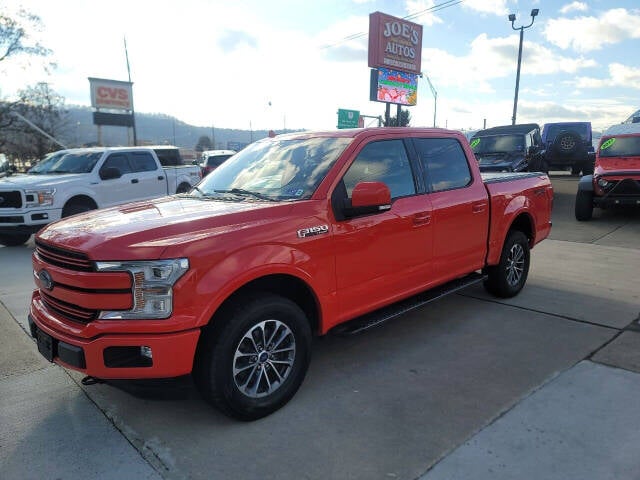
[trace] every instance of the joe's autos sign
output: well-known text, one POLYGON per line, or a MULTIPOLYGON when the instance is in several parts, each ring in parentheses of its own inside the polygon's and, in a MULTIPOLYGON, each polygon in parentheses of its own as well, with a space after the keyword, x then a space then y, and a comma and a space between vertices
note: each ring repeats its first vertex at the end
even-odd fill
POLYGON ((370 67, 375 68, 379 67, 419 74, 421 70, 421 56, 423 27, 421 25, 398 18, 379 12, 370 13, 368 57, 370 67))
POLYGON ((132 83, 128 82, 104 79, 90 77, 91 104, 93 108, 100 109, 125 110, 130 111, 133 109, 132 100, 132 83))

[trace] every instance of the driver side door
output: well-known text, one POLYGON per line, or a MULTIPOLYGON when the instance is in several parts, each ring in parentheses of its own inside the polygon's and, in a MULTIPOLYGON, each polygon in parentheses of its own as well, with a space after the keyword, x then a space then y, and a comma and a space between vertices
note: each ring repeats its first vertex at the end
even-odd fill
POLYGON ((336 257, 336 281, 340 320, 351 318, 418 291, 428 282, 432 251, 431 202, 424 192, 420 193, 417 169, 407 152, 407 145, 403 139, 376 140, 366 144, 358 153, 335 190, 332 197, 336 219, 333 226, 336 257), (390 208, 378 212, 349 217, 341 217, 340 205, 350 205, 351 194, 356 184, 365 181, 377 181, 385 183, 389 187, 391 194, 390 208))

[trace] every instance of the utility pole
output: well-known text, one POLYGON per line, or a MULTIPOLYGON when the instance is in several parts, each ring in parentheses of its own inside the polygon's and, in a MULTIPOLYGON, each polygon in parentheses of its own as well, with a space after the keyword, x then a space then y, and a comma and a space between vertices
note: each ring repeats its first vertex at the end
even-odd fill
MULTIPOLYGON (((132 95, 131 102, 131 114, 132 118, 133 140, 134 146, 137 146, 137 136, 135 122, 135 115, 133 97, 133 89, 132 84, 131 86, 132 95)), ((126 37, 124 37, 124 44, 126 60, 128 75, 129 83, 131 84, 131 77, 127 46, 126 41, 126 37)))
POLYGON ((425 75, 426 78, 431 91, 434 98, 434 109, 433 126, 435 129, 436 125, 436 121, 437 101, 437 92, 432 83, 428 75, 425 75))

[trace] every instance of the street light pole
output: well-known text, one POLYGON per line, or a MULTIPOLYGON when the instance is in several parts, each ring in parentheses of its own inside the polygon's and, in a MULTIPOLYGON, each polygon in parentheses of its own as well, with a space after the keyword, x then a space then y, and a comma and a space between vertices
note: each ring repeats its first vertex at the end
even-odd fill
POLYGON ((518 55, 517 70, 515 91, 514 100, 512 120, 512 125, 515 125, 516 121, 517 107, 518 98, 521 63, 523 42, 523 35, 524 29, 528 28, 532 26, 535 20, 535 17, 539 14, 539 9, 532 9, 531 14, 532 19, 530 24, 525 26, 515 27, 514 23, 516 19, 516 14, 511 14, 507 17, 511 22, 512 30, 520 30, 519 48, 518 55))
POLYGON ((434 98, 434 113, 433 126, 435 129, 436 125, 436 120, 437 100, 437 92, 429 78, 428 75, 425 75, 432 93, 434 98))

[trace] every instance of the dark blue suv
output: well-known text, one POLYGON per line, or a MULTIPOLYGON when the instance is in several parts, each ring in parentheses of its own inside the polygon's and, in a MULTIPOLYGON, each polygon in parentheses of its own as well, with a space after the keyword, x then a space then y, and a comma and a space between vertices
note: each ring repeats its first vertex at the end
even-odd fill
POLYGON ((541 137, 545 147, 545 161, 548 168, 571 169, 571 173, 575 175, 582 173, 584 175, 592 174, 595 158, 595 152, 592 143, 592 128, 590 122, 559 122, 544 124, 541 137))
POLYGON ((479 163, 480 171, 485 172, 504 172, 537 171, 547 172, 543 163, 544 158, 539 125, 532 123, 528 124, 510 125, 493 127, 476 132, 469 140, 472 149, 479 163))

